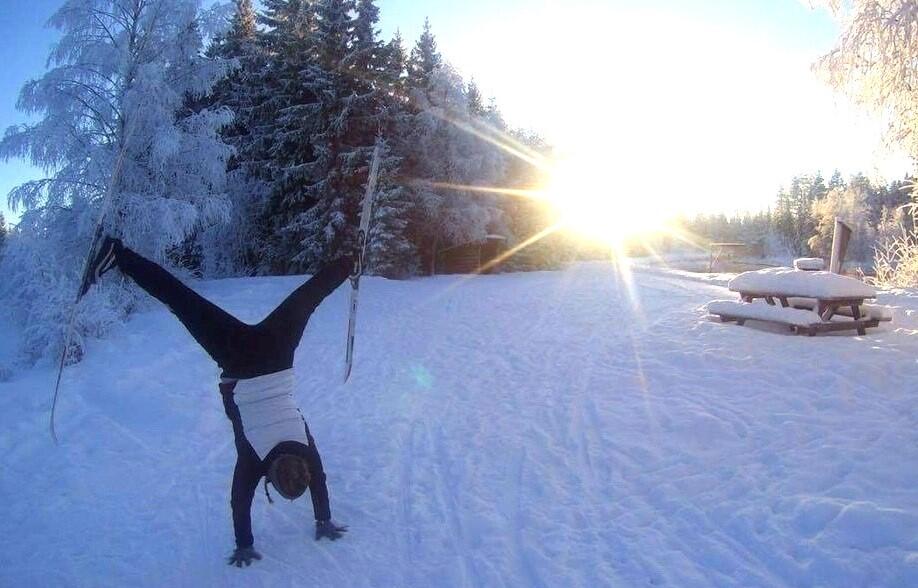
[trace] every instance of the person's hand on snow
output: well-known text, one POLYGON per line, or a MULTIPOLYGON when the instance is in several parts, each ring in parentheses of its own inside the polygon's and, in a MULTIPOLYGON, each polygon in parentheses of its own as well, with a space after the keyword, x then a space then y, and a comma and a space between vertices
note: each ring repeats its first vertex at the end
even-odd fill
POLYGON ((340 538, 347 532, 348 528, 346 525, 340 525, 330 520, 323 521, 317 521, 316 524, 315 540, 317 541, 324 537, 332 541, 334 541, 340 538))
POLYGON ((251 546, 247 547, 237 548, 228 559, 228 565, 234 565, 237 567, 249 566, 255 560, 261 560, 262 556, 251 546))

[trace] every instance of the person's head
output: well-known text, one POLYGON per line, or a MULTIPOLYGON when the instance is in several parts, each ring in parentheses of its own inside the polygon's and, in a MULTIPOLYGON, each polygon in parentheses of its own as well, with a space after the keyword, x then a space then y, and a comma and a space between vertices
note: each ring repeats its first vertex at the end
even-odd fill
POLYGON ((290 500, 294 500, 303 494, 309 485, 311 477, 307 462, 302 456, 286 453, 282 453, 273 459, 269 467, 267 477, 279 494, 290 500))

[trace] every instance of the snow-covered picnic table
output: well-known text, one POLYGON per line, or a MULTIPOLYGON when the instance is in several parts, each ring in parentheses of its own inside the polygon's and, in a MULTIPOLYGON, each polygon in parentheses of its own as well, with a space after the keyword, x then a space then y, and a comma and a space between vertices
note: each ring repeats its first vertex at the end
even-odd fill
POLYGON ((745 319, 770 321, 789 325, 792 329, 813 335, 818 332, 854 329, 861 335, 866 334, 866 328, 878 326, 878 318, 871 315, 863 316, 862 307, 865 300, 876 298, 876 290, 857 279, 825 271, 807 271, 782 267, 745 272, 732 279, 728 285, 730 290, 739 293, 742 303, 715 304, 709 311, 725 320, 736 320, 741 324, 745 319), (762 298, 772 308, 768 310, 751 305, 757 298, 762 298), (838 314, 849 312, 851 320, 831 320, 838 314), (805 315, 801 311, 815 311, 805 315), (782 305, 779 309, 776 305, 776 300, 782 305))

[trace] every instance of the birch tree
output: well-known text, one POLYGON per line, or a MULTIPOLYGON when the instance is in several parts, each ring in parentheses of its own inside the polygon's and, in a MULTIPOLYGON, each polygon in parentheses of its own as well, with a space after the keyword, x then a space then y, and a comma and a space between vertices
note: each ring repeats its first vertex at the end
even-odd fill
MULTIPOLYGON (((48 22, 62 34, 50 54, 48 72, 24 85, 16 106, 38 122, 11 126, 0 143, 0 158, 24 158, 45 172, 45 178, 24 183, 9 194, 10 206, 23 210, 16 247, 4 259, 4 293, 27 328, 26 346, 33 357, 54 351, 60 342, 62 318, 74 294, 93 230, 106 204, 105 232, 119 236, 140 252, 161 262, 170 262, 170 253, 200 226, 222 221, 229 214, 224 183, 229 147, 222 142, 217 132, 233 118, 229 110, 192 109, 193 98, 206 95, 231 67, 226 61, 202 56, 202 37, 197 24, 198 3, 194 0, 67 0, 48 22)), ((100 301, 90 300, 77 318, 77 333, 97 333, 130 306, 123 294, 111 291, 100 301)), ((79 354, 81 346, 78 337, 72 353, 79 354)))
MULTIPOLYGON (((834 48, 816 63, 815 69, 832 87, 848 95, 857 103, 882 116, 888 123, 887 140, 904 148, 914 162, 918 157, 918 72, 915 65, 918 60, 918 0, 824 0, 823 4, 840 19, 843 28, 834 48)), ((918 232, 904 227, 904 238, 879 244, 876 257, 877 274, 892 283, 916 285, 914 268, 918 266, 918 232)), ((918 192, 913 191, 910 217, 914 217, 918 203, 918 192)))

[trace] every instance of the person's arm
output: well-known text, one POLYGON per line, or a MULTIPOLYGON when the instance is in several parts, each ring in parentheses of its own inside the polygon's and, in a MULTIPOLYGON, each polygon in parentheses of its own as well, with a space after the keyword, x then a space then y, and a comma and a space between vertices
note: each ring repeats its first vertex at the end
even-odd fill
POLYGON ((324 538, 334 541, 344 536, 348 529, 347 525, 341 525, 331 520, 328 492, 326 484, 326 477, 320 456, 313 437, 312 437, 308 427, 304 421, 308 443, 307 450, 304 456, 308 462, 311 478, 309 488, 311 495, 314 514, 316 522, 315 531, 315 541, 324 538))
POLYGON ((243 456, 238 456, 233 478, 231 496, 231 504, 233 521, 237 550, 251 548, 254 542, 251 527, 251 506, 258 483, 261 477, 257 463, 243 456))

